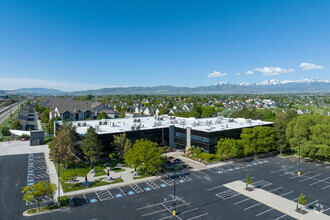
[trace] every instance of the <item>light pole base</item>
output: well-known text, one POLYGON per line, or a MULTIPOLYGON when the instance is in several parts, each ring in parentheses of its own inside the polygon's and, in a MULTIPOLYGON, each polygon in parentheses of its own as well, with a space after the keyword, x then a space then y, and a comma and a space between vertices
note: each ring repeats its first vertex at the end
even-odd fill
POLYGON ((173 212, 173 216, 176 216, 176 211, 174 210, 173 212))

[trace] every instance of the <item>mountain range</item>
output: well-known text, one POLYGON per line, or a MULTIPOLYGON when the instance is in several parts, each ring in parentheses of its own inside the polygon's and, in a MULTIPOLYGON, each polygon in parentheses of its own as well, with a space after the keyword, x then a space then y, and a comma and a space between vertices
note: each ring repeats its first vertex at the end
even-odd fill
POLYGON ((317 80, 313 79, 291 80, 285 80, 281 81, 274 79, 272 80, 267 80, 261 83, 238 83, 220 82, 216 84, 207 86, 191 87, 158 86, 152 87, 127 87, 105 88, 100 89, 70 92, 64 92, 56 89, 36 88, 25 88, 7 91, 2 91, 3 93, 8 94, 31 95, 68 95, 81 96, 89 94, 94 96, 111 95, 137 94, 154 95, 186 95, 193 94, 191 95, 206 94, 250 94, 273 93, 330 93, 330 80, 317 80))

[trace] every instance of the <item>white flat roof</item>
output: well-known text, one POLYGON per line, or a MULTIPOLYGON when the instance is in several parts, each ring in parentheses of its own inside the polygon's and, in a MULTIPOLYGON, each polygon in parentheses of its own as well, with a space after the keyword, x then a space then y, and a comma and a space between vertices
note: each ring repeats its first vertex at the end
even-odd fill
MULTIPOLYGON (((226 118, 222 117, 202 118, 197 119, 193 118, 186 118, 163 115, 161 116, 156 116, 133 118, 124 118, 110 119, 94 120, 76 121, 72 121, 73 125, 76 126, 77 133, 84 135, 87 131, 87 129, 91 126, 95 128, 98 134, 106 134, 126 132, 137 130, 146 130, 160 128, 167 128, 171 125, 174 125, 175 127, 184 128, 191 127, 192 130, 207 132, 211 132, 235 129, 251 127, 262 125, 269 125, 274 123, 258 120, 253 120, 241 118, 226 118), (100 125, 100 121, 102 124, 100 125)), ((59 121, 57 123, 61 124, 63 122, 59 121)))

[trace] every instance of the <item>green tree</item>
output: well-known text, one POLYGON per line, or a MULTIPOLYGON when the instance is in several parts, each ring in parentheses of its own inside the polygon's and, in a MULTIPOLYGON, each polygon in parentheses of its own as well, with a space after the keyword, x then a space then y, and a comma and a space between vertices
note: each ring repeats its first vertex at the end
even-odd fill
POLYGON ((77 178, 77 171, 75 170, 70 170, 68 171, 67 171, 61 174, 61 179, 63 179, 65 181, 69 181, 71 185, 72 188, 73 183, 77 178))
MULTIPOLYGON (((305 195, 304 195, 301 193, 298 200, 297 201, 299 204, 304 205, 307 203, 307 199, 306 199, 305 195)), ((297 205, 297 210, 298 208, 298 203, 297 205)))
POLYGON ((121 111, 119 117, 120 118, 125 118, 126 117, 125 112, 121 111))
POLYGON ((162 156, 162 151, 157 148, 158 144, 149 140, 145 139, 140 139, 135 142, 133 146, 125 155, 125 162, 130 166, 140 169, 140 171, 147 173, 154 173, 161 170, 162 163, 164 162, 164 158, 162 156))
POLYGON ((49 119, 50 109, 46 109, 42 112, 41 117, 41 123, 48 123, 49 121, 49 119))
POLYGON ((76 144, 73 138, 73 137, 68 131, 64 130, 60 130, 56 137, 55 137, 49 145, 50 151, 49 155, 51 160, 57 162, 63 163, 65 168, 66 164, 66 163, 71 162, 74 158, 75 154, 74 153, 74 145, 76 144), (60 159, 60 161, 56 160, 60 159))
POLYGON ((22 127, 21 123, 17 120, 15 121, 11 124, 11 129, 16 130, 21 130, 22 128, 22 127))
POLYGON ((301 155, 303 156, 312 157, 329 158, 329 150, 327 150, 330 146, 330 117, 326 116, 316 115, 301 115, 295 118, 288 124, 286 132, 286 136, 292 150, 298 151, 298 139, 301 139, 300 143, 301 147, 301 155))
POLYGON ((48 134, 54 134, 54 121, 61 120, 61 118, 57 116, 55 117, 53 117, 49 122, 49 124, 46 131, 47 131, 48 134))
POLYGON ((174 107, 172 106, 174 106, 172 101, 170 100, 167 105, 166 107, 167 109, 172 108, 174 107))
POLYGON ((226 138, 225 139, 221 138, 218 142, 216 146, 217 150, 217 155, 219 155, 223 158, 227 159, 231 158, 242 157, 244 154, 244 148, 242 144, 241 140, 226 138))
POLYGON ((91 166, 93 169, 93 162, 97 161, 101 155, 102 151, 102 145, 98 137, 98 135, 93 127, 89 127, 91 128, 88 128, 87 132, 83 138, 82 144, 81 148, 85 156, 85 158, 91 162, 91 166))
POLYGON ((127 153, 129 151, 132 146, 132 144, 130 140, 126 138, 126 134, 125 132, 119 135, 115 135, 113 136, 114 140, 112 144, 115 149, 116 150, 119 157, 119 158, 123 159, 126 152, 127 153))
POLYGON ((85 100, 90 100, 94 99, 94 96, 89 94, 85 96, 84 99, 85 100))
POLYGON ((290 110, 285 113, 279 113, 276 118, 275 120, 274 129, 275 133, 276 141, 277 146, 280 152, 281 155, 282 153, 282 151, 288 148, 289 148, 289 143, 286 138, 286 132, 288 123, 294 118, 298 116, 299 115, 295 112, 297 111, 290 110))
POLYGON ((97 119, 108 119, 109 118, 107 114, 105 112, 101 112, 97 117, 97 119))
POLYGON ((25 193, 23 199, 24 200, 27 202, 37 201, 38 211, 40 211, 40 204, 45 196, 53 197, 54 194, 57 188, 55 184, 46 182, 39 182, 30 186, 25 186, 22 191, 22 193, 25 193))
POLYGON ((244 146, 244 155, 253 155, 259 153, 263 153, 268 152, 273 149, 274 149, 275 145, 275 136, 274 129, 270 127, 257 126, 259 127, 249 128, 243 128, 241 135, 240 135, 242 143, 244 146))
POLYGON ((11 134, 9 127, 5 126, 1 128, 1 132, 3 136, 10 136, 11 134))
POLYGON ((252 184, 252 181, 248 173, 246 176, 246 187, 247 189, 249 185, 252 184))

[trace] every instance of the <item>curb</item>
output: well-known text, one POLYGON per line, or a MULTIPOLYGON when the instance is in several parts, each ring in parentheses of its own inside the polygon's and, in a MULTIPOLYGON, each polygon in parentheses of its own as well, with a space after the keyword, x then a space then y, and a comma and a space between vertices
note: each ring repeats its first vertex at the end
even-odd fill
MULTIPOLYGON (((161 175, 143 178, 130 182, 124 182, 113 184, 106 185, 102 186, 85 189, 69 192, 63 194, 63 196, 72 196, 79 195, 87 193, 91 193, 99 190, 110 189, 119 187, 124 186, 141 183, 142 182, 150 181, 159 179, 163 177, 165 177, 169 174, 164 174, 162 175, 161 175)), ((186 173, 186 171, 178 171, 177 174, 186 173)))
POLYGON ((68 205, 67 207, 63 207, 55 209, 43 211, 38 212, 34 213, 28 213, 26 212, 32 209, 29 209, 25 211, 24 211, 22 215, 26 217, 36 216, 39 215, 51 213, 61 211, 66 211, 70 209, 68 205))

